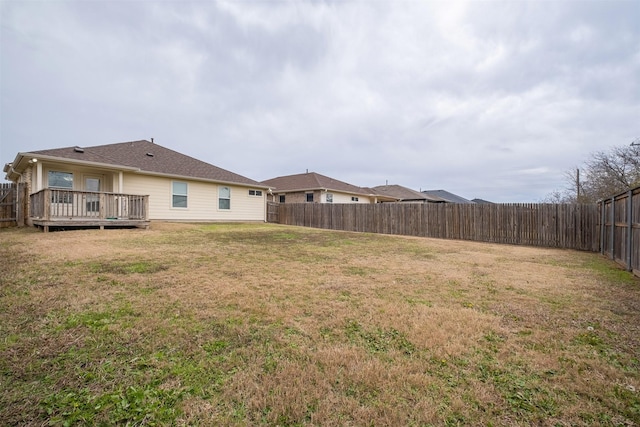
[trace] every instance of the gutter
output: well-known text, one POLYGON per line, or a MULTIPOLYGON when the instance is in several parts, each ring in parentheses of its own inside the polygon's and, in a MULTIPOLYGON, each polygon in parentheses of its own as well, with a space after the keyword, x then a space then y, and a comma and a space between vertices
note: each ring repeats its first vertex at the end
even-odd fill
POLYGON ((21 158, 12 164, 19 164, 24 158, 36 158, 59 163, 98 167, 110 170, 125 171, 139 174, 172 178, 195 181, 215 183, 245 187, 249 188, 268 189, 269 187, 259 183, 253 184, 210 179, 198 177, 177 175, 143 170, 137 167, 110 164, 57 157, 26 152, 28 153, 18 153, 16 159, 21 158))
POLYGON ((74 164, 78 164, 90 166, 95 166, 110 169, 118 169, 130 171, 140 171, 140 169, 135 167, 131 167, 122 165, 116 165, 97 162, 86 161, 45 155, 41 155, 36 153, 19 153, 16 159, 20 157, 24 158, 29 157, 40 159, 47 160, 54 162, 69 164, 68 163, 74 164))

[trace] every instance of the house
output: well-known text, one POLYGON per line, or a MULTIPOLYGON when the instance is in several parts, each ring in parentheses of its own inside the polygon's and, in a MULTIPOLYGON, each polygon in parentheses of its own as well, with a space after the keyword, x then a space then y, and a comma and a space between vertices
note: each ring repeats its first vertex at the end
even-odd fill
POLYGON ((49 226, 120 226, 125 225, 148 226, 150 220, 207 221, 264 221, 266 217, 266 186, 248 178, 161 146, 151 141, 142 140, 97 146, 69 147, 18 153, 14 161, 4 166, 7 180, 27 184, 29 197, 26 221, 29 225, 41 226, 47 231, 49 226))
POLYGON ((380 185, 372 188, 377 193, 396 198, 397 202, 408 203, 445 203, 443 199, 420 192, 398 185, 380 185))
POLYGON ((449 192, 445 190, 425 190, 427 191, 422 191, 426 196, 439 198, 440 199, 447 203, 464 203, 468 204, 473 202, 469 200, 455 194, 449 192))
POLYGON ((395 198, 376 193, 373 189, 360 187, 332 178, 313 172, 283 176, 262 181, 262 184, 269 187, 272 194, 271 201, 281 203, 377 203, 383 201, 398 201, 395 198))
POLYGON ((473 203, 480 204, 491 204, 495 203, 493 202, 478 198, 475 198, 471 200, 473 203))

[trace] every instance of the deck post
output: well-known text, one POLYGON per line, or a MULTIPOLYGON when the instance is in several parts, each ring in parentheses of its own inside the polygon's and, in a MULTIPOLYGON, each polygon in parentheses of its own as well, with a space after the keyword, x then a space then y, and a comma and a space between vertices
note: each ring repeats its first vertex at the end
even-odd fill
POLYGON ((50 220, 51 213, 51 190, 47 189, 45 189, 43 195, 44 198, 43 203, 44 213, 43 211, 44 218, 42 218, 46 221, 50 220))
MULTIPOLYGON (((105 193, 100 193, 99 198, 99 211, 100 219, 105 219, 106 215, 105 216, 106 211, 105 206, 105 193)), ((103 227, 100 228, 103 229, 103 227)))

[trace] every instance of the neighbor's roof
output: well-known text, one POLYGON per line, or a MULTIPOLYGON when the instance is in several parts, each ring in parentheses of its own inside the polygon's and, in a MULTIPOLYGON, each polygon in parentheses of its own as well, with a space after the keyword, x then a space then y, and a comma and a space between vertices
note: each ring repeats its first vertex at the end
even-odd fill
POLYGON ((344 193, 364 195, 374 195, 375 191, 370 188, 359 187, 348 183, 325 176, 314 172, 309 172, 305 173, 278 177, 263 181, 261 183, 272 188, 279 192, 309 191, 316 190, 330 190, 344 193))
POLYGON ((425 194, 425 195, 439 198, 447 202, 452 203, 474 203, 474 202, 444 190, 427 190, 421 192, 425 194))
POLYGON ((401 201, 416 201, 439 202, 444 202, 443 199, 420 192, 408 188, 400 185, 382 185, 380 186, 373 187, 373 190, 378 193, 399 199, 401 201))
POLYGON ((493 202, 478 198, 475 198, 471 200, 471 201, 477 204, 494 204, 494 202, 493 202))
POLYGON ((264 187, 256 181, 164 147, 146 140, 135 141, 88 147, 69 147, 36 151, 25 153, 19 153, 14 163, 16 171, 21 158, 41 157, 51 160, 59 159, 75 163, 97 165, 126 169, 136 172, 190 178, 195 178, 220 182, 250 185, 264 187))

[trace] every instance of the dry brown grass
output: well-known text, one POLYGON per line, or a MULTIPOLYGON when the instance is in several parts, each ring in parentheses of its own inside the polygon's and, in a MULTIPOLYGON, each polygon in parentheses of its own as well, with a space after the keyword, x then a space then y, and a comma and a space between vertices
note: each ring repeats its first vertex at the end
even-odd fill
POLYGON ((201 425, 633 425, 640 423, 639 370, 640 281, 594 253, 316 230, 271 225, 154 223, 151 230, 80 231, 42 234, 28 229, 0 231, 0 339, 0 418, 11 424, 111 423, 201 425))

